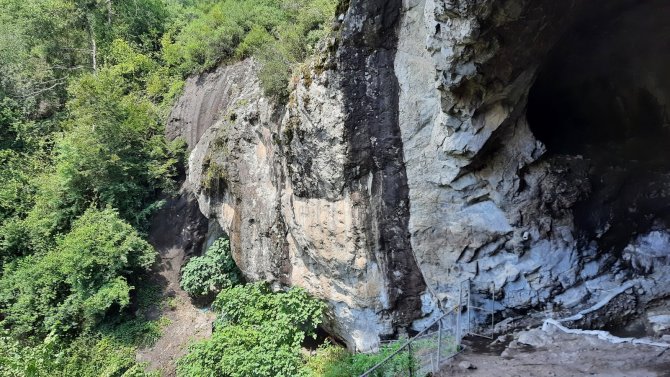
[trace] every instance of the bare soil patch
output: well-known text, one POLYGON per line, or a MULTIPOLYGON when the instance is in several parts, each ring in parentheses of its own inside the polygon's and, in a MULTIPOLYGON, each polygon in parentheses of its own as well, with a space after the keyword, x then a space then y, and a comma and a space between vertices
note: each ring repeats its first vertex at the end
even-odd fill
POLYGON ((153 346, 138 350, 137 361, 147 362, 150 370, 160 371, 162 376, 175 376, 176 360, 185 354, 190 343, 196 340, 209 337, 215 315, 206 309, 199 308, 192 304, 190 298, 179 286, 180 269, 190 255, 199 254, 207 231, 207 219, 200 214, 195 199, 184 191, 179 197, 168 200, 167 205, 154 216, 149 236, 149 240, 159 253, 160 259, 155 278, 162 287, 164 299, 160 308, 155 308, 152 315, 157 318, 166 316, 171 322, 164 328, 162 336, 153 346))

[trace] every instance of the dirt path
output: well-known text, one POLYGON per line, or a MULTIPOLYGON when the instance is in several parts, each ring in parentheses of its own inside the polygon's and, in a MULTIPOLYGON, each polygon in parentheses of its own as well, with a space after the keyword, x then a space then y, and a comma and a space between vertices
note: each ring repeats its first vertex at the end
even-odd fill
POLYGON ((156 309, 154 314, 156 318, 163 316, 170 320, 169 324, 164 328, 162 337, 151 347, 139 350, 137 354, 138 361, 149 363, 149 370, 159 370, 162 376, 174 376, 177 359, 186 353, 187 346, 194 340, 211 336, 211 325, 215 316, 209 311, 195 307, 190 301, 189 297, 179 286, 179 275, 181 267, 188 255, 200 250, 207 230, 207 222, 198 210, 196 201, 185 194, 177 198, 169 201, 164 208, 155 215, 148 238, 160 254, 160 262, 156 277, 162 287, 165 299, 162 307, 156 309))
POLYGON ((575 376, 628 377, 651 377, 670 376, 670 350, 666 352, 659 348, 649 346, 626 344, 612 344, 591 336, 570 335, 561 333, 548 334, 538 329, 523 332, 525 336, 519 339, 534 344, 528 345, 515 340, 506 347, 486 349, 479 344, 473 344, 461 354, 455 357, 439 376, 504 377, 520 376, 552 377, 575 376), (473 369, 466 369, 467 364, 472 364, 473 369))

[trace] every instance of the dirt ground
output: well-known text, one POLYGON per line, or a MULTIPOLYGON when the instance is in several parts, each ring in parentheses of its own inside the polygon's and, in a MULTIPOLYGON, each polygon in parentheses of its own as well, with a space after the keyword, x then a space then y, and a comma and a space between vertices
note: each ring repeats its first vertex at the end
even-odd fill
POLYGON ((574 376, 634 377, 670 376, 670 349, 666 352, 663 348, 625 343, 614 344, 601 340, 594 336, 571 335, 557 332, 547 334, 538 328, 514 335, 517 340, 512 340, 511 336, 502 342, 495 342, 492 346, 490 340, 479 338, 469 338, 465 340, 466 350, 451 360, 438 376, 502 377, 525 376, 545 377, 574 376), (534 345, 523 344, 519 339, 525 341, 534 345), (468 369, 469 364, 473 367, 468 369))
POLYGON ((150 363, 148 370, 159 370, 162 376, 174 376, 177 359, 186 353, 187 347, 192 341, 210 336, 212 323, 216 317, 206 309, 198 308, 192 304, 188 296, 179 286, 180 270, 188 255, 198 252, 202 245, 207 228, 206 221, 200 214, 193 199, 184 195, 176 199, 170 200, 164 208, 155 215, 150 231, 149 239, 160 255, 159 266, 155 278, 163 288, 164 304, 161 308, 155 308, 154 318, 167 317, 170 321, 163 331, 163 335, 153 346, 137 351, 137 361, 150 363))

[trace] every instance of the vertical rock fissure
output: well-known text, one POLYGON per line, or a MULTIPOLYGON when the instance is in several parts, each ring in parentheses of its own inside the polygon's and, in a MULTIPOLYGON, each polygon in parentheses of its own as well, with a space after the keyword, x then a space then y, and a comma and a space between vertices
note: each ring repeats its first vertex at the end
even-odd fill
POLYGON ((420 296, 425 289, 425 283, 413 255, 408 227, 409 217, 409 193, 398 114, 399 86, 394 70, 394 62, 397 46, 397 29, 400 16, 401 0, 379 0, 367 1, 357 0, 351 2, 344 24, 341 46, 338 52, 338 68, 342 72, 340 84, 344 97, 347 114, 345 121, 345 139, 347 143, 348 159, 345 167, 346 189, 361 196, 368 207, 367 230, 373 251, 385 277, 388 302, 382 301, 385 310, 393 313, 393 320, 397 326, 407 326, 420 315, 420 296))

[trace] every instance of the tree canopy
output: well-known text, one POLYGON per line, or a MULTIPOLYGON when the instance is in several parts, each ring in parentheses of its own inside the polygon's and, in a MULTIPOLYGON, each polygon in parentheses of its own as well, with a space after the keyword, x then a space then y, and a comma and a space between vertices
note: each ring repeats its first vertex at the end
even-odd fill
MULTIPOLYGON (((318 40, 325 35, 337 1, 331 0, 0 0, 0 195, 0 374, 10 376, 99 376, 144 376, 143 367, 134 361, 137 333, 155 333, 159 326, 133 311, 148 289, 146 277, 156 253, 143 238, 151 215, 162 205, 161 197, 175 193, 185 157, 184 141, 167 142, 164 136, 164 125, 173 102, 181 92, 185 78, 236 59, 255 57, 261 64, 261 77, 267 94, 280 102, 286 96, 288 80, 295 65, 313 52, 318 40)), ((242 280, 238 275, 219 276, 219 270, 232 271, 235 264, 227 253, 195 258, 186 285, 201 293, 213 286, 212 294, 242 280)), ((254 343, 253 329, 246 323, 227 331, 237 331, 239 347, 254 343)))

